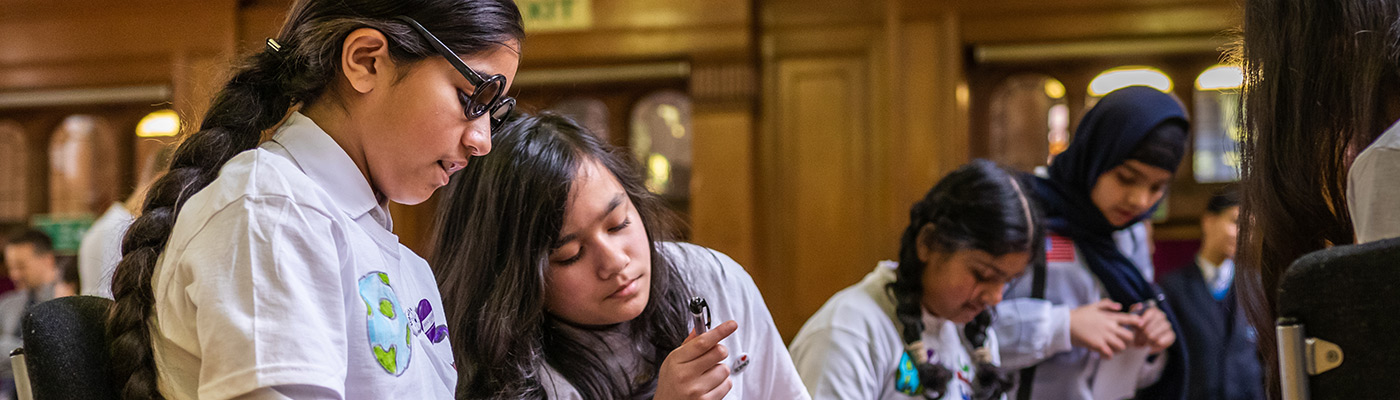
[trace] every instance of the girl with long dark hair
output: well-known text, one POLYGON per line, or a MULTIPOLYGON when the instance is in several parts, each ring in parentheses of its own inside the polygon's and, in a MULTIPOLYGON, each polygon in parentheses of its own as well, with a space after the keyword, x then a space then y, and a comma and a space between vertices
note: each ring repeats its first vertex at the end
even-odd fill
POLYGON ((1146 220, 1158 206, 1185 153, 1188 126, 1184 108, 1174 97, 1151 88, 1138 86, 1107 93, 1083 118, 1069 147, 1053 159, 1046 177, 1033 177, 1033 192, 1045 211, 1049 234, 1045 267, 1012 284, 998 310, 995 325, 1006 367, 1024 369, 1018 383, 1017 398, 1057 399, 1120 398, 1157 399, 1184 399, 1187 361, 1171 305, 1154 283, 1146 220))
MULTIPOLYGON (((1400 214, 1395 203, 1400 190, 1394 178, 1400 167, 1400 84, 1400 2, 1387 0, 1247 0, 1245 5, 1242 51, 1245 72, 1243 136, 1240 141, 1242 160, 1240 242, 1236 288, 1257 332, 1274 332, 1276 288, 1285 269, 1300 256, 1331 246, 1365 242, 1400 236, 1400 214)), ((1271 398, 1279 396, 1275 334, 1259 334, 1258 340, 1271 398)))
POLYGON ((638 169, 627 153, 613 149, 568 118, 547 114, 517 118, 496 134, 493 154, 471 164, 451 183, 438 215, 432 257, 446 305, 445 322, 458 357, 458 397, 512 399, 801 399, 807 397, 760 293, 742 267, 720 252, 689 244, 668 242, 673 234, 665 207, 644 186, 638 169), (709 311, 701 314, 716 322, 700 335, 688 306, 696 296, 705 300, 709 311))
POLYGON ((1019 276, 1043 250, 1044 229, 1027 184, 1017 176, 986 160, 976 160, 941 179, 910 211, 910 221, 901 239, 899 260, 881 262, 861 282, 837 293, 802 327, 791 345, 794 361, 810 393, 817 399, 1000 399, 1010 387, 1012 376, 999 368, 996 333, 989 329, 993 316, 990 308, 997 304, 1007 283, 1019 276))
POLYGON ((523 33, 520 13, 512 2, 500 0, 298 0, 278 36, 268 41, 266 50, 249 57, 215 97, 198 131, 189 135, 176 150, 168 173, 150 187, 142 212, 127 232, 112 287, 115 303, 108 322, 114 365, 125 399, 179 399, 280 398, 317 399, 452 398, 457 383, 448 335, 429 322, 442 305, 431 269, 392 234, 387 202, 414 204, 425 200, 472 157, 490 152, 491 123, 514 104, 505 94, 517 68, 523 33), (275 128, 270 141, 260 141, 263 132, 275 128))

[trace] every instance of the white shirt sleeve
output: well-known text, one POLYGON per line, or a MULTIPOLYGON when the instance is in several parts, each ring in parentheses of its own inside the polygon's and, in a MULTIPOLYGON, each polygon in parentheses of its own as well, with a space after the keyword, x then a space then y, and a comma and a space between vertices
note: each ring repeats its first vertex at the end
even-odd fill
POLYGON ((1389 147, 1374 147, 1367 149, 1358 157, 1348 173, 1348 205, 1358 244, 1400 236, 1400 185, 1393 179, 1400 174, 1400 149, 1389 147))
MULTIPOLYGON (((743 316, 737 331, 747 336, 745 341, 750 351, 757 353, 749 356, 751 364, 739 373, 746 374, 744 387, 735 390, 743 390, 743 399, 806 399, 810 398, 794 365, 791 357, 777 329, 766 303, 749 274, 736 262, 722 253, 710 249, 711 254, 715 257, 729 287, 720 289, 731 293, 726 301, 739 301, 732 306, 743 316)), ((730 367, 734 368, 739 357, 732 348, 729 358, 730 367)))
POLYGON ((196 310, 195 321, 161 321, 166 324, 196 324, 199 358, 199 398, 221 400, 255 392, 260 388, 299 386, 322 388, 326 390, 299 390, 295 393, 325 393, 343 397, 348 365, 345 306, 337 243, 332 233, 338 229, 323 211, 296 204, 282 196, 243 197, 213 215, 202 230, 193 236, 178 262, 183 270, 199 271, 184 291, 196 310))
POLYGON ((882 379, 874 372, 881 370, 877 364, 876 350, 869 338, 851 331, 833 326, 807 332, 792 343, 792 352, 797 369, 813 399, 821 400, 832 399, 877 399, 881 394, 882 379))
POLYGON ((1002 367, 1009 370, 1022 369, 1036 364, 1055 355, 1072 349, 1070 333, 1070 307, 1054 305, 1048 300, 1029 298, 1006 299, 996 306, 996 316, 992 326, 999 340, 999 350, 1002 367))

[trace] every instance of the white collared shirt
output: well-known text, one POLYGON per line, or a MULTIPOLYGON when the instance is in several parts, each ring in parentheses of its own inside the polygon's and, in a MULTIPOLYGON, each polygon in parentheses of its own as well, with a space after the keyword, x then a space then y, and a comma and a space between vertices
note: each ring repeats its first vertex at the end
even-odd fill
POLYGON ((452 399, 457 377, 445 327, 439 325, 443 311, 435 280, 425 261, 399 243, 388 214, 355 164, 333 139, 308 118, 295 112, 269 142, 234 157, 223 167, 217 179, 189 199, 182 209, 154 274, 155 317, 153 340, 162 394, 171 399, 226 399, 270 388, 318 388, 339 398, 385 399, 389 398, 452 399))
POLYGON ((1197 256, 1197 263, 1201 272, 1205 284, 1209 292, 1214 296, 1218 293, 1223 293, 1227 291, 1232 283, 1235 268, 1233 260, 1228 258, 1223 260, 1219 265, 1213 264, 1199 253, 1197 256))
POLYGON ((1397 198, 1400 198, 1400 185, 1395 182, 1394 178, 1400 171, 1400 121, 1396 121, 1357 156, 1348 171, 1347 197, 1348 209, 1355 231, 1357 243, 1366 243, 1400 236, 1400 209, 1396 205, 1397 198))

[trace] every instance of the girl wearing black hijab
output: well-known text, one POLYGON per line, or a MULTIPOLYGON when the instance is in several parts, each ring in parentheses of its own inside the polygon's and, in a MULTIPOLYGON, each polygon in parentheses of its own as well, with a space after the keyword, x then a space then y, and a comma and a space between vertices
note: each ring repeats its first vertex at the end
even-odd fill
POLYGON ((1024 368, 1013 399, 1078 399, 1101 398, 1184 399, 1186 358, 1182 343, 1176 340, 1177 321, 1161 291, 1153 283, 1149 238, 1145 221, 1156 209, 1184 154, 1188 127, 1185 111, 1174 97, 1148 87, 1128 87, 1108 94, 1084 116, 1068 149, 1054 158, 1046 177, 1034 177, 1032 186, 1044 212, 1050 233, 1043 266, 1035 266, 1027 277, 1010 285, 995 322, 1004 368, 1024 368))

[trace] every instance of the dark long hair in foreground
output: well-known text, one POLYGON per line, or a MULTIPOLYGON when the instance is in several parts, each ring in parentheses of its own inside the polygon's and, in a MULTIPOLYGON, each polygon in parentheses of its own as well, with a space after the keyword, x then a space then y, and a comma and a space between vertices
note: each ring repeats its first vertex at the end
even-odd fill
POLYGON ((1396 116, 1386 114, 1387 105, 1400 95, 1400 2, 1385 0, 1248 0, 1246 4, 1243 53, 1245 69, 1243 161, 1241 232, 1236 287, 1257 331, 1271 398, 1277 398, 1277 369, 1274 330, 1276 287, 1284 269, 1301 255, 1333 245, 1353 243, 1353 226, 1349 216, 1345 186, 1350 163, 1361 150, 1379 136, 1396 116))

